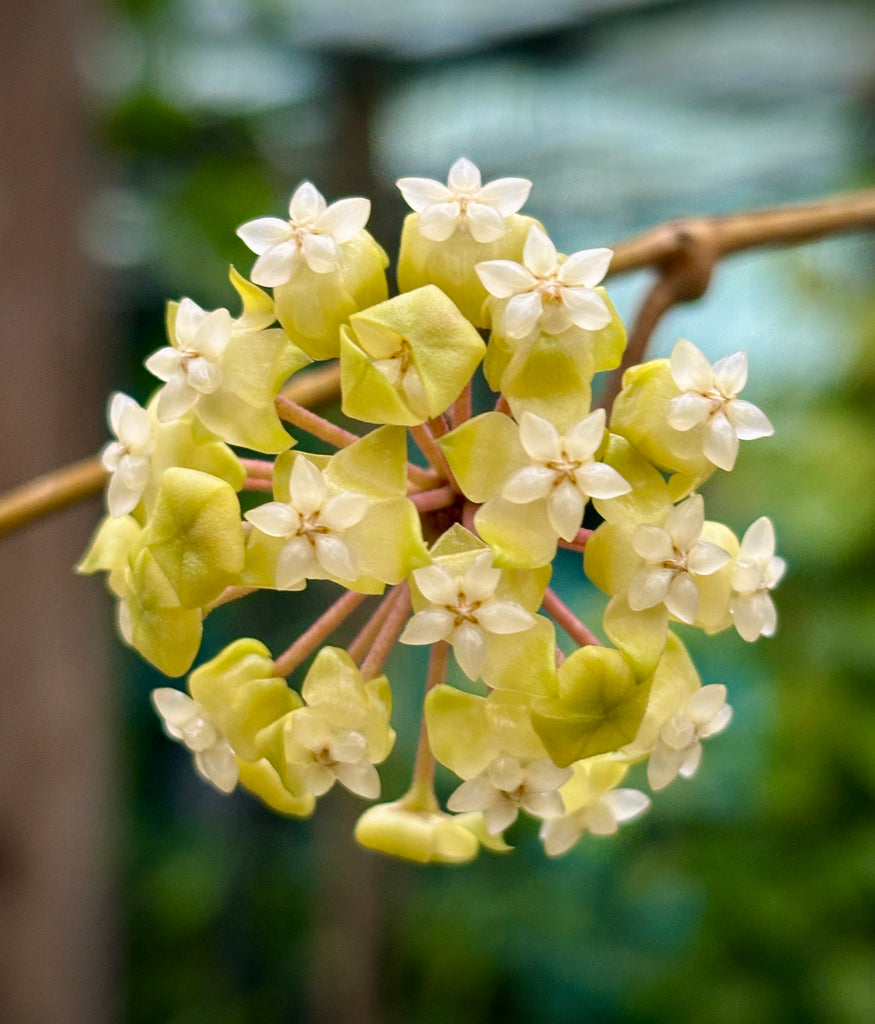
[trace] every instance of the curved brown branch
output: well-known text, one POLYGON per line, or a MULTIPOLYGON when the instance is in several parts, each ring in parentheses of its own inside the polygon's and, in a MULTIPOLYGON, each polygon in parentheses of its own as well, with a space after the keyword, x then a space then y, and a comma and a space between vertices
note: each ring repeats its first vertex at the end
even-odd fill
MULTIPOLYGON (((617 391, 625 368, 640 360, 651 334, 663 315, 676 303, 701 297, 707 287, 713 267, 723 257, 752 248, 791 245, 838 234, 875 228, 875 188, 807 203, 709 218, 690 218, 660 225, 616 244, 609 277, 645 267, 655 267, 660 275, 644 302, 632 328, 623 365, 610 377, 602 403, 606 405, 617 391)), ((97 456, 54 471, 0 496, 0 536, 100 491, 106 478, 97 456)), ((293 379, 282 394, 303 406, 316 407, 337 397, 340 375, 337 363, 314 369, 293 379)))

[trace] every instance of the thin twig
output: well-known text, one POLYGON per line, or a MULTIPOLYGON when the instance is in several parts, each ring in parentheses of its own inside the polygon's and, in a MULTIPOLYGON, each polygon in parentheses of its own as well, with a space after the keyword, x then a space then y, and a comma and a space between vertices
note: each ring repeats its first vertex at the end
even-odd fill
POLYGON ((447 480, 452 480, 452 474, 443 451, 439 447, 433 434, 426 423, 408 428, 415 442, 427 460, 438 474, 447 480))
POLYGON ((275 661, 275 670, 278 676, 288 676, 349 616, 368 595, 354 591, 348 591, 328 608, 312 626, 297 638, 293 644, 275 661))
POLYGON ((585 528, 580 528, 574 538, 570 542, 560 538, 558 542, 558 546, 563 549, 581 552, 583 551, 588 540, 595 531, 585 528))
POLYGON ((102 489, 106 478, 106 473, 99 457, 82 460, 55 471, 43 475, 15 489, 0 497, 0 537, 49 513, 96 494, 102 489))
POLYGON ((456 489, 449 483, 444 486, 410 494, 409 498, 420 513, 444 508, 452 504, 458 496, 456 489))
POLYGON ((364 658, 380 631, 394 604, 401 596, 398 587, 392 587, 383 597, 370 617, 360 631, 348 646, 347 651, 354 661, 358 663, 364 658))
POLYGON ((280 418, 299 427, 314 436, 337 448, 346 448, 361 437, 316 414, 284 396, 280 394, 275 400, 275 405, 280 418))
POLYGON ((399 584, 398 589, 400 594, 384 622, 382 627, 373 642, 370 650, 360 667, 363 677, 368 680, 379 674, 405 624, 410 608, 410 597, 409 588, 406 583, 399 584))
MULTIPOLYGON (((420 729, 410 790, 407 799, 419 806, 430 806, 434 799, 434 783, 435 761, 429 742, 426 716, 423 709, 420 722, 420 729)), ((431 649, 425 689, 425 696, 435 687, 445 681, 450 646, 444 641, 438 641, 431 649)))
POLYGON ((561 600, 553 590, 548 588, 544 594, 543 607, 571 638, 581 646, 593 645, 601 647, 601 642, 561 600))

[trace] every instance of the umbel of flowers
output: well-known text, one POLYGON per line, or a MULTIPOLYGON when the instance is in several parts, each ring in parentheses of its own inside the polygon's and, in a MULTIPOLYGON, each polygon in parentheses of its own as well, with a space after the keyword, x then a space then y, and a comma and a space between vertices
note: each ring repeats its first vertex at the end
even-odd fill
POLYGON ((399 294, 389 299, 386 255, 366 230, 370 202, 356 197, 328 204, 310 182, 294 191, 287 217, 248 221, 237 233, 257 255, 250 281, 230 269, 243 311, 204 310, 188 297, 168 306, 168 344, 145 361, 160 384, 144 409, 123 393, 108 403, 113 440, 104 450, 108 511, 80 564, 82 573, 106 572, 123 639, 169 677, 186 676, 198 657, 203 619, 213 608, 262 588, 299 592, 313 579, 330 580, 338 594, 333 604, 277 657, 254 638, 239 639, 189 674, 186 689, 158 688, 151 697, 167 733, 190 749, 198 773, 224 793, 243 786, 280 814, 306 816, 336 782, 371 802, 382 795, 378 767, 393 750, 392 687, 413 685, 423 696, 422 725, 410 788, 402 797, 365 809, 355 835, 367 847, 422 862, 467 862, 482 848, 506 852, 505 834, 520 814, 537 819, 547 855, 563 854, 585 834, 607 835, 648 808, 648 796, 623 784, 630 767, 643 761, 652 791, 697 771, 704 741, 727 726, 731 715, 723 683, 703 684, 681 640, 683 630, 736 630, 746 642, 775 632, 776 616, 770 593, 784 571, 769 518, 757 519, 740 540, 725 526, 708 519, 700 489, 712 472, 732 470, 741 442, 773 433, 766 415, 742 398, 748 363, 741 351, 712 364, 688 341, 679 341, 670 356, 630 368, 611 410, 593 406, 593 380, 621 364, 625 331, 601 285, 612 255, 606 248, 559 255, 542 225, 520 213, 532 183, 512 177, 483 184, 478 169, 464 157, 452 166, 447 183, 406 177, 397 184, 413 211, 405 220, 397 269, 399 294), (299 406, 282 392, 290 377, 323 360, 338 360, 343 409, 361 428, 352 433, 299 406), (561 547, 608 598, 597 636, 550 586, 553 561, 561 547), (383 670, 396 643, 429 648, 425 679, 389 678, 383 670), (436 761, 458 778, 443 808, 432 785, 436 761), (330 444, 329 456, 297 447, 286 423, 330 444), (330 640, 352 615, 359 631, 345 649, 330 640), (242 515, 238 494, 245 489, 265 499, 242 515), (472 380, 489 401, 474 409, 472 380))

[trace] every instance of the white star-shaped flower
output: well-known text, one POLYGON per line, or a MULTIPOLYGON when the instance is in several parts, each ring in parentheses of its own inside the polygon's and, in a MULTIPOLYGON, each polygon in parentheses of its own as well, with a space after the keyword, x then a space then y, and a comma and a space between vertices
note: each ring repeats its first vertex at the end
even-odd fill
POLYGON ((633 789, 615 789, 596 796, 584 805, 560 816, 543 822, 538 834, 548 856, 559 856, 571 849, 586 832, 604 836, 616 834, 619 824, 633 819, 644 813, 650 807, 650 800, 645 794, 633 789))
POLYGON ((152 422, 148 412, 130 397, 122 393, 115 393, 111 398, 108 410, 108 419, 111 429, 117 440, 108 444, 103 450, 101 456, 103 466, 110 474, 106 498, 108 511, 113 518, 126 515, 136 507, 150 479, 151 467, 151 456, 155 449, 152 422))
POLYGON ((783 575, 786 567, 784 560, 775 556, 776 543, 774 529, 770 519, 764 516, 755 521, 744 534, 738 555, 732 567, 730 580, 733 591, 730 601, 730 608, 737 631, 746 641, 753 642, 761 635, 774 636, 777 624, 776 610, 769 591, 776 587, 783 575))
POLYGON ((183 298, 179 304, 175 321, 175 339, 173 345, 159 349, 146 360, 145 366, 158 379, 167 382, 160 391, 156 412, 159 421, 166 422, 183 416, 193 408, 201 395, 213 394, 221 385, 224 376, 219 361, 231 338, 232 319, 228 309, 218 309, 208 313, 190 298, 183 298))
POLYGON ((342 728, 332 724, 328 716, 316 708, 306 707, 294 711, 291 720, 291 731, 296 741, 312 756, 302 769, 307 788, 313 796, 320 796, 329 791, 337 780, 353 793, 368 799, 376 799, 380 794, 380 778, 374 765, 368 758, 368 744, 364 734, 353 729, 342 728))
POLYGON ((192 752, 195 766, 198 772, 222 792, 229 793, 236 787, 239 773, 234 753, 228 741, 220 731, 201 705, 183 692, 172 688, 159 688, 152 691, 151 700, 162 722, 164 730, 168 736, 182 743, 192 752))
POLYGON ((482 186, 480 170, 469 160, 463 157, 454 163, 450 170, 446 186, 436 180, 413 177, 401 178, 396 183, 408 205, 419 214, 418 229, 423 236, 433 241, 444 241, 452 236, 457 230, 468 231, 475 241, 482 243, 493 242, 503 237, 507 229, 506 218, 518 211, 527 200, 532 184, 530 180, 519 178, 500 178, 482 186))
POLYGON ((266 535, 287 539, 276 564, 276 586, 280 589, 302 589, 305 580, 335 577, 345 580, 354 579, 357 573, 355 559, 343 535, 345 531, 359 522, 367 512, 370 502, 364 495, 349 490, 330 497, 328 485, 319 469, 305 457, 299 456, 294 463, 289 482, 290 502, 269 502, 245 513, 245 518, 266 535))
POLYGON ((720 684, 712 684, 702 687, 686 700, 679 710, 662 724, 656 744, 649 758, 647 772, 648 782, 653 790, 663 789, 679 774, 686 778, 694 775, 700 763, 702 754, 701 740, 717 734, 726 728, 732 717, 732 708, 725 703, 726 687, 720 684))
POLYGON ((698 590, 693 576, 711 576, 730 561, 731 555, 716 544, 700 539, 704 521, 704 502, 701 495, 695 494, 669 512, 664 528, 651 524, 639 524, 632 536, 632 547, 645 563, 630 580, 627 597, 630 609, 640 611, 664 603, 669 612, 683 622, 693 623, 698 609, 698 590))
POLYGON ((373 366, 398 390, 413 412, 427 418, 428 414, 428 397, 420 374, 414 362, 410 344, 406 339, 402 339, 398 350, 387 357, 373 360, 373 366))
POLYGON ((244 223, 236 233, 257 256, 250 278, 254 283, 267 287, 276 287, 288 282, 303 263, 314 273, 323 274, 331 273, 339 269, 341 258, 340 246, 354 237, 365 227, 370 213, 370 201, 360 197, 345 198, 329 205, 312 183, 306 181, 297 188, 290 200, 288 221, 273 217, 260 218, 244 223))
POLYGON ((561 261, 551 240, 538 226, 530 228, 523 252, 523 265, 507 260, 484 261, 476 265, 475 269, 486 290, 496 298, 509 300, 503 314, 505 335, 514 340, 526 339, 537 329, 549 334, 560 334, 572 325, 585 330, 597 330, 609 324, 612 317, 607 305, 595 289, 607 272, 613 252, 606 248, 578 251, 561 261))
POLYGON ((481 775, 462 783, 449 798, 447 804, 448 809, 455 812, 482 812, 485 826, 488 834, 497 835, 514 823, 521 808, 537 818, 548 819, 561 816, 565 809, 559 789, 572 775, 572 768, 560 768, 547 758, 525 761, 513 756, 503 755, 493 760, 481 775))
POLYGON ((472 680, 479 678, 486 655, 485 633, 512 634, 525 631, 534 625, 536 619, 517 602, 495 598, 495 591, 501 576, 501 570, 492 566, 492 552, 486 551, 478 554, 466 572, 456 576, 438 563, 413 570, 414 582, 431 606, 413 615, 400 638, 401 642, 414 645, 432 644, 445 639, 453 646, 456 659, 461 669, 472 680))
POLYGON ((747 355, 742 350, 719 360, 712 366, 701 352, 688 341, 681 339, 676 343, 671 356, 671 375, 682 393, 668 402, 668 424, 677 431, 687 431, 704 424, 704 454, 711 463, 724 470, 732 470, 738 453, 739 441, 771 436, 774 432, 772 424, 758 407, 737 397, 746 384, 748 371, 747 355))
POLYGON ((598 409, 577 422, 562 437, 548 420, 528 411, 523 412, 520 419, 520 441, 532 463, 508 478, 501 493, 506 500, 520 505, 546 497, 548 515, 552 528, 566 541, 572 540, 580 527, 586 503, 590 497, 606 499, 628 493, 632 488, 616 470, 604 463, 594 461, 594 454, 603 441, 605 429, 605 410, 598 409))

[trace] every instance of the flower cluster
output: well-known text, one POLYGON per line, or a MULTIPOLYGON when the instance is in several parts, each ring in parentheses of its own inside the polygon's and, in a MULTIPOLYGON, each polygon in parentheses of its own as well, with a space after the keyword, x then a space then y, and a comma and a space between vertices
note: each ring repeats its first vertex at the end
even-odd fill
POLYGON ((230 268, 243 311, 204 310, 188 297, 168 306, 168 344, 145 361, 160 385, 144 409, 123 393, 111 397, 108 419, 115 438, 102 453, 108 478, 107 513, 79 566, 83 573, 106 572, 123 638, 168 677, 188 676, 187 691, 162 686, 152 697, 167 734, 191 750, 198 773, 224 793, 242 786, 279 813, 304 817, 336 782, 369 801, 380 797, 379 765, 393 751, 392 689, 383 669, 396 643, 430 648, 420 740, 409 792, 362 814, 355 836, 367 847, 422 862, 461 863, 486 850, 509 851, 504 835, 521 814, 537 819, 547 855, 564 854, 585 834, 608 835, 649 807, 647 795, 620 785, 638 762, 652 791, 697 771, 704 740, 723 730, 732 718, 724 684, 703 685, 680 637, 684 627, 714 633, 734 627, 746 642, 775 633, 776 615, 770 593, 784 572, 769 519, 757 519, 740 540, 725 525, 706 519, 701 487, 714 470, 732 470, 741 441, 768 436, 773 429, 762 411, 738 397, 748 377, 744 352, 711 363, 691 343, 679 340, 671 356, 629 368, 610 410, 592 405, 599 374, 621 366, 625 330, 601 284, 613 254, 602 247, 561 256, 540 223, 520 213, 532 183, 511 177, 483 184, 478 169, 463 157, 452 166, 447 183, 406 177, 397 183, 409 205, 397 267, 398 293, 390 298, 385 253, 365 229, 371 204, 354 197, 328 204, 309 181, 294 191, 287 220, 268 216, 244 224, 237 233, 257 256, 249 281, 230 268), (203 619, 217 606, 261 588, 299 592, 312 580, 329 580, 339 591, 333 604, 277 657, 255 638, 238 639, 190 673, 199 652, 203 619), (550 586, 553 562, 561 548, 608 597, 598 636, 550 586), (295 402, 297 387, 314 361, 337 362, 343 412, 362 427, 351 433, 295 402), (432 783, 437 761, 459 780, 441 808, 432 783), (330 445, 333 455, 298 449, 286 423, 330 445), (345 649, 327 642, 352 616, 359 630, 345 649), (476 410, 473 379, 480 374, 493 394, 476 410), (242 513, 238 494, 245 489, 265 499, 242 513))

